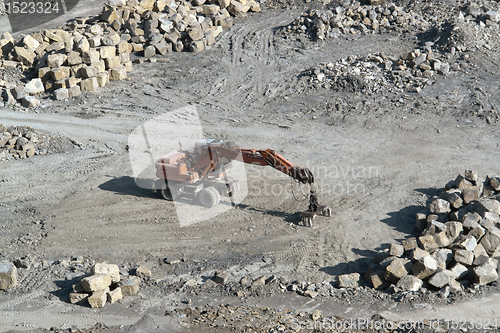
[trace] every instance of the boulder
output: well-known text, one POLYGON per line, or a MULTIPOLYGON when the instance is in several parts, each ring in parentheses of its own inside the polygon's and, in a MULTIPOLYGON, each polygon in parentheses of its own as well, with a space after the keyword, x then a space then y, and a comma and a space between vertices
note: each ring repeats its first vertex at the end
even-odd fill
POLYGON ((400 258, 396 258, 387 266, 385 276, 386 280, 396 284, 400 278, 407 275, 411 270, 413 265, 411 261, 407 259, 400 258))
POLYGON ((112 281, 111 280, 110 276, 105 274, 96 274, 91 276, 85 277, 81 280, 81 284, 83 288, 86 292, 92 292, 105 290, 110 286, 112 281))
POLYGON ((404 291, 417 291, 421 288, 423 284, 422 280, 415 276, 409 275, 403 277, 397 282, 396 287, 397 287, 404 291))
POLYGON ((101 263, 97 263, 93 266, 92 271, 93 274, 104 274, 108 275, 111 279, 111 281, 116 283, 120 281, 120 273, 118 265, 114 264, 109 264, 105 262, 101 263))
POLYGON ((449 270, 441 270, 432 276, 428 281, 429 284, 437 288, 442 288, 448 284, 449 283, 457 278, 457 274, 456 273, 449 270))
POLYGON ((359 286, 360 278, 360 274, 358 273, 353 273, 349 274, 346 274, 338 276, 338 284, 340 288, 355 288, 359 286))
POLYGON ((10 263, 0 263, 0 290, 6 290, 12 288, 17 285, 17 269, 14 264, 10 263))

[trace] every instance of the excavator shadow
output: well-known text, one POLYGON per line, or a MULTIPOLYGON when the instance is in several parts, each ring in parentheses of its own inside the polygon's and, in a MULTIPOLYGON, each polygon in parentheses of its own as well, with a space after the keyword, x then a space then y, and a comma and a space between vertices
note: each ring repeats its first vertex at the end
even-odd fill
POLYGON ((300 212, 296 212, 292 213, 282 211, 272 210, 268 210, 257 208, 244 204, 238 204, 237 206, 239 209, 252 211, 261 213, 265 215, 269 215, 278 217, 283 218, 284 221, 288 223, 292 223, 297 225, 301 224, 301 219, 300 212))
POLYGON ((123 177, 113 178, 105 182, 98 186, 99 189, 116 193, 116 194, 138 196, 136 197, 155 198, 159 198, 159 194, 152 192, 152 188, 153 180, 143 179, 138 179, 136 184, 136 180, 132 177, 126 176, 121 176, 123 177), (139 183, 141 186, 136 185, 139 183))

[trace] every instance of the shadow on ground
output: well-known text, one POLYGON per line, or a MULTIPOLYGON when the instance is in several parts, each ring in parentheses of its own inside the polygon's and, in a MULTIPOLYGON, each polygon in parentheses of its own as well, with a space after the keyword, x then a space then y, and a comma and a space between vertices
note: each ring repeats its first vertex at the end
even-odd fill
POLYGON ((117 194, 126 195, 131 195, 141 197, 160 198, 159 194, 152 191, 153 180, 145 179, 137 179, 137 180, 132 177, 127 176, 123 176, 118 178, 113 178, 98 186, 102 190, 113 192, 117 194), (140 184, 141 186, 136 185, 140 184))

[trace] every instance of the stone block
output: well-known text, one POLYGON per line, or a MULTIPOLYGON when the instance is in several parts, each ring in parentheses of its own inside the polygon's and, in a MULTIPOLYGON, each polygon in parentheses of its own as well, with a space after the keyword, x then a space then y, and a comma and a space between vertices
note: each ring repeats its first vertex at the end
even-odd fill
POLYGON ((338 284, 340 288, 355 288, 359 286, 360 278, 360 274, 358 273, 350 273, 352 274, 347 274, 339 275, 338 278, 338 284))
POLYGON ((84 293, 78 293, 74 292, 76 293, 70 293, 69 297, 71 305, 82 301, 86 299, 89 295, 84 293))
POLYGON ((136 269, 135 275, 142 278, 147 278, 151 277, 151 271, 146 267, 142 265, 136 269))
POLYGON ((86 66, 81 68, 81 72, 80 73, 82 78, 86 79, 87 78, 95 77, 99 73, 99 69, 95 66, 89 65, 91 66, 86 66))
POLYGON ((494 228, 490 228, 482 238, 480 242, 482 246, 490 256, 492 255, 499 249, 500 245, 500 229, 493 227, 494 228))
POLYGON ((464 176, 465 179, 471 182, 476 182, 478 179, 478 175, 476 171, 472 170, 465 170, 464 176))
POLYGON ((438 267, 444 269, 446 269, 453 260, 454 259, 454 255, 452 250, 448 249, 438 249, 432 253, 432 257, 438 262, 438 267))
POLYGON ((113 56, 105 59, 105 68, 108 69, 119 67, 121 65, 120 58, 117 56, 113 56))
POLYGON ((100 57, 103 59, 116 56, 116 47, 114 46, 102 46, 99 48, 100 52, 100 57))
POLYGON ((192 52, 196 53, 200 52, 205 49, 205 45, 203 41, 201 40, 197 40, 199 41, 194 41, 190 43, 190 48, 192 52))
POLYGON ((236 17, 241 16, 249 11, 250 7, 251 6, 245 5, 239 1, 234 0, 230 0, 230 4, 227 8, 227 10, 228 12, 236 17))
POLYGON ((428 281, 429 284, 437 288, 442 288, 457 278, 457 274, 449 270, 441 270, 433 275, 428 281))
POLYGON ((470 236, 474 237, 477 241, 480 241, 483 236, 485 235, 486 231, 482 226, 478 225, 478 226, 471 230, 467 235, 470 236))
POLYGON ((51 76, 54 81, 56 81, 68 78, 70 75, 70 68, 68 67, 61 67, 57 68, 53 68, 51 71, 51 76))
POLYGON ((102 72, 104 73, 100 73, 96 76, 99 87, 104 87, 109 81, 109 76, 108 72, 102 72))
POLYGON ((114 34, 110 34, 106 35, 101 38, 101 44, 104 46, 114 46, 118 45, 121 41, 121 36, 115 33, 114 34))
POLYGON ((496 266, 494 262, 495 261, 490 260, 482 265, 474 268, 473 271, 477 283, 481 285, 490 283, 498 280, 497 264, 496 266))
POLYGON ((138 294, 140 283, 140 278, 133 276, 121 280, 120 285, 123 296, 133 296, 138 294))
POLYGON ((109 70, 109 80, 122 80, 126 78, 126 71, 125 67, 117 67, 109 70))
POLYGON ((40 43, 41 42, 39 42, 31 36, 30 35, 26 35, 22 40, 23 43, 25 48, 26 48, 30 51, 34 51, 39 47, 40 43))
POLYGON ((411 270, 413 265, 411 261, 406 259, 400 258, 395 258, 391 263, 386 269, 385 278, 386 280, 396 284, 400 278, 407 275, 411 270))
POLYGON ((64 88, 60 88, 55 90, 54 89, 53 95, 56 100, 63 100, 69 98, 69 93, 68 89, 64 88))
POLYGON ((430 209, 431 213, 437 214, 448 213, 451 211, 450 204, 448 201, 441 199, 435 199, 430 205, 430 209))
POLYGON ((451 192, 453 193, 448 194, 446 199, 451 205, 454 209, 458 209, 462 207, 463 205, 463 200, 460 195, 460 194, 456 192, 451 192))
POLYGON ((389 282, 385 280, 385 272, 381 270, 373 271, 370 275, 370 281, 372 284, 374 289, 381 290, 385 289, 390 286, 389 282))
POLYGON ((14 264, 10 263, 0 263, 0 290, 5 290, 10 289, 17 285, 17 269, 14 264))
POLYGON ((430 256, 426 256, 422 258, 421 258, 416 262, 412 268, 412 272, 414 276, 418 277, 420 279, 424 279, 430 276, 436 272, 439 266, 437 260, 433 258, 430 256))
POLYGON ((81 284, 83 288, 86 292, 90 292, 106 290, 111 284, 111 278, 106 274, 96 274, 91 276, 85 277, 81 280, 81 284))
POLYGON ((469 272, 469 270, 467 267, 460 263, 458 263, 454 265, 450 270, 456 274, 457 275, 457 279, 461 279, 467 276, 469 272))
POLYGON ((39 100, 33 96, 26 96, 22 99, 21 103, 23 107, 28 107, 26 108, 33 107, 34 107, 39 104, 39 100))
POLYGON ((100 59, 100 52, 95 49, 90 49, 89 51, 82 53, 82 60, 85 64, 89 65, 92 63, 98 62, 100 59))
POLYGON ((120 273, 118 265, 114 264, 109 264, 105 262, 101 263, 97 263, 93 266, 92 271, 93 274, 103 274, 108 275, 111 279, 111 281, 116 283, 120 281, 120 273))
POLYGON ((156 48, 154 46, 150 45, 144 49, 144 56, 145 58, 149 58, 153 57, 156 53, 156 48))
POLYGON ((476 212, 472 213, 468 212, 470 213, 466 213, 464 217, 462 222, 463 226, 464 229, 469 230, 474 228, 479 225, 480 220, 481 222, 481 216, 476 212))
POLYGON ((464 249, 470 251, 474 251, 474 250, 477 245, 477 240, 473 236, 467 235, 462 235, 456 239, 453 245, 453 248, 460 249, 464 249))
POLYGON ((466 204, 468 204, 476 200, 478 200, 481 193, 481 190, 479 186, 470 186, 472 187, 465 188, 463 191, 463 202, 466 204))
POLYGON ((401 257, 404 253, 404 249, 403 245, 394 243, 391 243, 390 246, 389 251, 389 255, 392 256, 401 257))
POLYGON ((457 237, 461 235, 463 231, 463 227, 462 223, 455 221, 445 222, 445 231, 447 236, 452 240, 456 239, 457 237))
POLYGON ((77 86, 70 87, 68 90, 70 98, 71 97, 79 96, 81 93, 81 89, 79 85, 75 85, 77 86))
POLYGON ((112 304, 124 298, 123 297, 123 296, 121 287, 118 287, 113 290, 107 293, 107 301, 112 304))
POLYGON ((463 176, 459 175, 455 180, 455 186, 460 189, 462 189, 473 186, 471 182, 465 179, 463 176))
MULTIPOLYGON (((69 66, 77 65, 82 63, 83 61, 81 56, 79 52, 73 51, 72 51, 68 53, 67 58, 67 62, 69 66)), ((56 66, 54 67, 58 67, 60 66, 56 66)))
POLYGON ((29 67, 33 66, 35 59, 36 56, 34 52, 22 47, 14 47, 15 59, 20 62, 29 67))
POLYGON ((40 78, 36 78, 29 81, 25 86, 25 92, 29 94, 34 95, 42 93, 45 91, 42 80, 40 78))
POLYGON ((429 252, 421 249, 417 247, 413 250, 412 251, 410 256, 411 260, 416 261, 417 261, 426 256, 429 256, 430 254, 429 252))
POLYGON ((424 211, 416 214, 416 226, 417 230, 422 231, 427 227, 427 216, 429 212, 424 211))
POLYGON ((471 251, 460 249, 456 250, 455 249, 455 253, 454 258, 457 263, 460 263, 466 266, 471 266, 474 260, 474 256, 472 251, 471 251))
POLYGON ((484 198, 482 198, 474 202, 474 205, 477 212, 483 217, 485 216, 485 213, 490 212, 495 214, 500 215, 500 202, 494 199, 484 198))
POLYGON ((417 248, 418 247, 416 238, 414 237, 412 237, 401 241, 401 243, 403 247, 405 252, 408 252, 413 250, 417 248))
POLYGON ((92 293, 92 295, 87 298, 88 302, 92 309, 93 308, 101 308, 105 306, 107 299, 107 291, 109 290, 99 290, 101 291, 96 291, 92 293))
POLYGON ((82 37, 78 42, 76 42, 74 46, 75 50, 76 51, 80 53, 88 52, 90 49, 90 44, 86 37, 82 37))
POLYGON ((92 78, 88 78, 81 81, 80 85, 81 91, 95 91, 98 87, 99 86, 96 77, 90 77, 92 78))
POLYGON ((397 282, 396 287, 397 287, 404 291, 417 291, 421 288, 423 284, 422 280, 415 276, 409 275, 407 275, 403 277, 397 282))
POLYGON ((442 231, 434 235, 434 239, 439 248, 445 247, 448 247, 452 242, 452 240, 446 235, 446 231, 442 231))
POLYGON ((438 248, 438 245, 435 240, 433 235, 425 235, 419 237, 419 241, 421 245, 422 249, 426 250, 427 251, 431 251, 438 248))
POLYGON ((220 7, 220 8, 224 9, 228 7, 230 5, 231 1, 229 0, 217 0, 217 2, 220 7))
POLYGON ((47 66, 51 67, 52 68, 58 68, 62 66, 66 63, 67 59, 67 55, 63 54, 52 54, 47 57, 47 66))
POLYGON ((101 36, 93 36, 88 38, 89 44, 91 48, 99 48, 97 47, 101 46, 101 36))
POLYGON ((500 191, 500 178, 498 177, 488 177, 489 179, 489 185, 496 191, 500 191))
POLYGON ((115 20, 119 18, 119 17, 114 7, 105 7, 102 12, 100 17, 101 21, 106 22, 109 24, 110 24, 115 20))
POLYGON ((264 286, 265 284, 265 276, 260 276, 258 277, 252 281, 252 286, 264 286))

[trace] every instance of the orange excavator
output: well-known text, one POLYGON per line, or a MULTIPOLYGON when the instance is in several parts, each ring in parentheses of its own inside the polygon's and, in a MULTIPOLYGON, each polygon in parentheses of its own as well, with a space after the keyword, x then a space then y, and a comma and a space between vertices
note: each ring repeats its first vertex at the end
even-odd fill
POLYGON ((194 151, 190 151, 181 149, 173 151, 161 157, 156 163, 156 175, 159 179, 155 183, 155 189, 159 190, 164 199, 171 201, 181 197, 196 200, 203 206, 209 208, 219 204, 222 194, 231 197, 237 195, 240 186, 238 180, 232 178, 227 175, 231 170, 229 166, 231 161, 237 159, 240 155, 244 163, 262 166, 269 166, 286 174, 299 183, 310 185, 309 202, 308 210, 301 213, 302 222, 308 226, 312 226, 312 220, 318 215, 331 217, 331 209, 327 206, 319 205, 316 193, 314 189, 314 177, 310 169, 295 166, 281 155, 270 149, 263 150, 238 148, 234 143, 216 139, 205 139, 195 143, 194 151))

